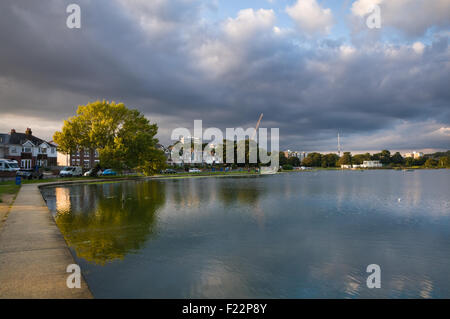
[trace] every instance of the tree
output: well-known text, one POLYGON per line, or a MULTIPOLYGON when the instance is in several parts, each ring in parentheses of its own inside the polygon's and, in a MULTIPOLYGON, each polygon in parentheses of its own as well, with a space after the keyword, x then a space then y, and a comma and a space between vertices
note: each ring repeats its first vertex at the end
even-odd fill
POLYGON ((352 163, 355 164, 361 165, 365 161, 369 161, 371 160, 371 156, 370 153, 367 153, 363 154, 357 154, 353 156, 352 157, 352 163))
POLYGON ((338 155, 333 153, 328 153, 330 154, 322 155, 321 164, 321 165, 323 168, 332 167, 336 167, 336 165, 339 159, 339 157, 338 155))
POLYGON ((439 158, 439 162, 438 166, 442 168, 450 168, 450 156, 442 156, 439 158))
POLYGON ((309 167, 321 167, 322 161, 322 156, 320 153, 312 152, 314 153, 309 153, 307 157, 302 161, 302 165, 309 167))
POLYGON ((414 159, 411 157, 407 157, 405 160, 405 165, 408 167, 410 167, 414 165, 414 159))
POLYGON ((286 157, 284 152, 279 152, 279 165, 282 166, 287 164, 288 163, 288 159, 286 157))
POLYGON ((438 161, 432 158, 428 158, 425 162, 424 166, 428 168, 432 168, 437 166, 438 165, 438 161))
POLYGON ((136 169, 146 174, 151 174, 165 167, 165 159, 164 152, 155 148, 158 140, 154 137, 157 133, 158 128, 156 124, 150 124, 149 120, 138 111, 129 109, 122 103, 117 104, 113 102, 98 101, 82 106, 78 106, 77 115, 66 120, 61 131, 54 134, 54 139, 62 152, 67 154, 79 150, 88 149, 92 155, 94 150, 98 150, 100 154, 101 165, 119 170, 126 169, 136 169))
POLYGON ((389 164, 391 161, 390 151, 386 150, 382 150, 380 154, 380 158, 379 159, 382 164, 389 164))
POLYGON ((292 157, 288 158, 288 164, 294 167, 296 167, 300 166, 301 162, 300 164, 300 160, 299 158, 295 156, 290 156, 292 157))
POLYGON ((338 166, 345 165, 351 165, 352 163, 352 156, 350 152, 344 152, 343 156, 338 160, 338 166))
POLYGON ((397 152, 392 156, 391 161, 392 163, 397 164, 402 164, 404 163, 404 159, 399 152, 397 152))

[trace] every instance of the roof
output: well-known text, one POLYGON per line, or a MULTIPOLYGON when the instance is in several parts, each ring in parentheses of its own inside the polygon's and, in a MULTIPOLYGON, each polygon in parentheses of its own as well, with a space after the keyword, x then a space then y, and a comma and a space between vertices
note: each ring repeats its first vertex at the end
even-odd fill
POLYGON ((43 140, 37 137, 32 135, 28 135, 24 133, 12 133, 9 135, 9 144, 13 144, 20 145, 24 144, 26 141, 30 141, 34 144, 37 145, 44 143, 50 144, 48 145, 55 147, 57 146, 49 142, 43 140))

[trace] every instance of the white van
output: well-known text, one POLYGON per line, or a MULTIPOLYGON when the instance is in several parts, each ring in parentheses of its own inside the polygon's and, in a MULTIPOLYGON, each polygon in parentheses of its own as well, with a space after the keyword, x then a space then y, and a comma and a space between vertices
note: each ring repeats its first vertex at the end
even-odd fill
POLYGON ((20 169, 20 168, 17 161, 13 160, 4 159, 0 159, 0 171, 13 172, 19 171, 20 169))
POLYGON ((81 167, 73 166, 63 168, 60 172, 60 177, 71 177, 82 176, 83 172, 81 167))

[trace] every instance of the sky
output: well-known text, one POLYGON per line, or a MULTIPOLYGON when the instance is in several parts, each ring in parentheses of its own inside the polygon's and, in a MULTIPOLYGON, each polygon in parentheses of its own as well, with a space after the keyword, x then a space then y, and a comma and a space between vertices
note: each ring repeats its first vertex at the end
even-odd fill
POLYGON ((158 138, 165 145, 170 144, 171 131, 178 127, 192 128, 195 119, 203 120, 203 128, 254 127, 260 114, 265 113, 260 127, 280 128, 280 148, 301 151, 336 151, 338 131, 344 151, 360 152, 386 149, 404 151, 450 150, 450 0, 444 0, 208 0, 42 0, 38 1, 2 0, 0 7, 0 133, 8 133, 12 128, 23 132, 28 127, 32 128, 33 134, 44 139, 51 140, 53 133, 61 128, 64 119, 75 114, 77 106, 98 100, 122 102, 129 107, 138 109, 159 126, 158 138), (81 7, 81 29, 69 29, 66 24, 67 17, 66 8, 72 2, 81 7), (381 28, 369 28, 366 21, 373 12, 375 4, 380 10, 381 28))

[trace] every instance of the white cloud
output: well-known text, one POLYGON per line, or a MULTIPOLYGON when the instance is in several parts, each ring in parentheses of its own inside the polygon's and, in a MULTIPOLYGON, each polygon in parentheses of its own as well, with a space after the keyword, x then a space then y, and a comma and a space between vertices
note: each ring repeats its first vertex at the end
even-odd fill
POLYGON ((345 45, 341 45, 339 49, 340 49, 341 54, 343 58, 349 57, 353 55, 356 51, 356 49, 354 47, 345 45))
POLYGON ((351 10, 353 14, 357 16, 362 17, 368 14, 372 9, 374 5, 380 5, 380 3, 384 1, 382 0, 356 0, 352 5, 352 6, 351 10))
POLYGON ((270 30, 273 26, 276 19, 274 11, 270 9, 271 10, 260 9, 256 11, 250 8, 248 9, 240 10, 236 18, 228 18, 224 26, 225 34, 230 38, 236 40, 246 40, 258 32, 270 30))
POLYGON ((334 22, 332 13, 329 8, 323 8, 314 0, 298 0, 293 6, 285 8, 287 13, 296 23, 300 30, 306 34, 310 35, 321 34, 327 34, 329 33, 334 22))
MULTIPOLYGON (((195 20, 198 9, 201 5, 201 3, 195 0, 150 0, 116 0, 119 4, 131 18, 136 20, 144 31, 153 36, 165 35, 169 32, 175 31, 178 27, 186 26, 188 21, 195 20)), ((211 4, 213 7, 214 3, 211 4)))
POLYGON ((412 46, 413 50, 418 54, 422 54, 424 52, 425 46, 423 43, 419 42, 415 42, 412 46))
POLYGON ((221 34, 217 37, 206 38, 193 50, 195 59, 198 63, 198 66, 208 75, 214 77, 222 75, 229 71, 234 70, 240 66, 246 55, 250 47, 260 38, 265 34, 281 34, 284 30, 274 26, 276 19, 274 11, 262 9, 257 10, 251 9, 244 9, 239 11, 236 18, 228 18, 222 26, 221 34))
POLYGON ((430 28, 434 26, 445 28, 450 25, 450 0, 361 0, 357 0, 352 4, 351 11, 354 16, 361 17, 365 17, 374 5, 379 5, 381 10, 382 27, 384 26, 393 27, 411 36, 418 36, 422 35, 430 28))

